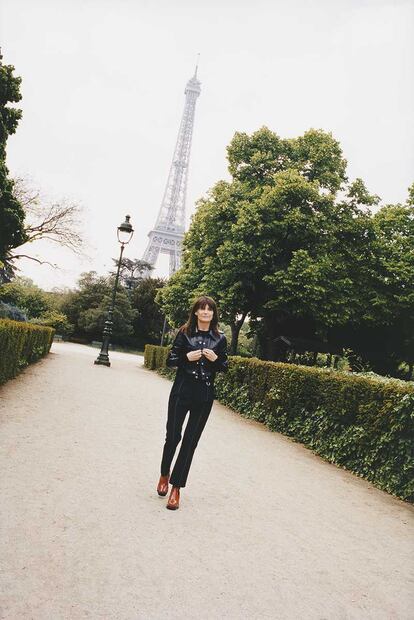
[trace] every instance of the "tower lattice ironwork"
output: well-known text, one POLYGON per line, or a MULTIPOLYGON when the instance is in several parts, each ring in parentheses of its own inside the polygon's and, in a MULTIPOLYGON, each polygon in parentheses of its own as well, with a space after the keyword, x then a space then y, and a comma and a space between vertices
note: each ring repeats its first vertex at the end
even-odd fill
POLYGON ((169 276, 179 269, 181 262, 181 246, 185 231, 186 199, 189 163, 194 122, 196 101, 201 92, 200 83, 197 77, 197 65, 192 78, 188 81, 184 92, 185 96, 185 104, 171 166, 162 202, 154 228, 148 233, 149 241, 142 259, 154 267, 160 253, 169 254, 169 276))

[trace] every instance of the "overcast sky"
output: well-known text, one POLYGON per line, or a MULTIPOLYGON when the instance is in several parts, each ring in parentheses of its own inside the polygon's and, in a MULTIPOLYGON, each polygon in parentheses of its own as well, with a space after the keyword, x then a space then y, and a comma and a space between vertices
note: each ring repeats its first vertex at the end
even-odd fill
MULTIPOLYGON (((217 180, 228 177, 225 149, 235 131, 253 132, 265 124, 284 138, 298 136, 311 127, 330 131, 342 144, 350 178, 363 177, 370 191, 380 195, 384 202, 404 201, 414 177, 413 77, 414 1, 322 0, 308 1, 246 0, 0 0, 2 63, 15 65, 15 74, 22 77, 22 120, 15 135, 8 141, 8 165, 12 175, 30 177, 32 185, 53 199, 69 198, 84 206, 83 228, 88 244, 89 259, 81 262, 69 253, 43 244, 32 252, 61 265, 59 271, 27 261, 20 263, 24 273, 44 288, 75 285, 80 272, 92 269, 105 274, 118 252, 116 229, 128 212, 136 232, 125 254, 131 258, 141 258, 160 206, 184 104, 184 87, 193 72, 197 52, 201 52, 199 75, 202 91, 197 103, 187 198, 187 221, 194 210, 194 204, 217 180)), ((168 257, 162 254, 154 275, 168 276, 168 257)))

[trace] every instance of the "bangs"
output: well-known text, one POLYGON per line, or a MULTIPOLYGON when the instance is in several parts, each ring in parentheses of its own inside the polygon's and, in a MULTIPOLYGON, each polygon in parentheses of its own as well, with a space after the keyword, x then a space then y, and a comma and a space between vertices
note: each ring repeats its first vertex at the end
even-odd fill
POLYGON ((204 298, 199 299, 196 305, 195 310, 208 308, 210 310, 214 312, 216 310, 216 306, 213 300, 207 297, 202 297, 204 298))

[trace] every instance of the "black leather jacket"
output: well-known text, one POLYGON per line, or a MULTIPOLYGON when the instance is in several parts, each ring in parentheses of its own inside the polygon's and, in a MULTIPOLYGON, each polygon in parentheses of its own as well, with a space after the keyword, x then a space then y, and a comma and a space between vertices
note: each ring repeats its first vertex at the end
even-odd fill
POLYGON ((207 334, 201 334, 197 329, 193 336, 189 336, 184 333, 179 331, 169 352, 166 362, 167 367, 177 367, 177 376, 184 376, 202 381, 208 384, 213 384, 216 372, 224 372, 228 369, 227 346, 227 341, 223 331, 217 335, 210 329, 207 334), (197 350, 204 348, 212 349, 218 357, 213 363, 204 356, 197 361, 189 361, 186 354, 191 351, 197 350))

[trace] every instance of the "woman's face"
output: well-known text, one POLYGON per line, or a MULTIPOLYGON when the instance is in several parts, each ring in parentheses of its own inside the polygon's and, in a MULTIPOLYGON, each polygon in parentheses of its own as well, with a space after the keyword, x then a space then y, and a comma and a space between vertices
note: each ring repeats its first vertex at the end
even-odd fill
POLYGON ((212 320, 214 314, 213 309, 212 309, 207 305, 203 308, 198 308, 195 312, 196 315, 200 321, 204 322, 208 322, 212 320))

